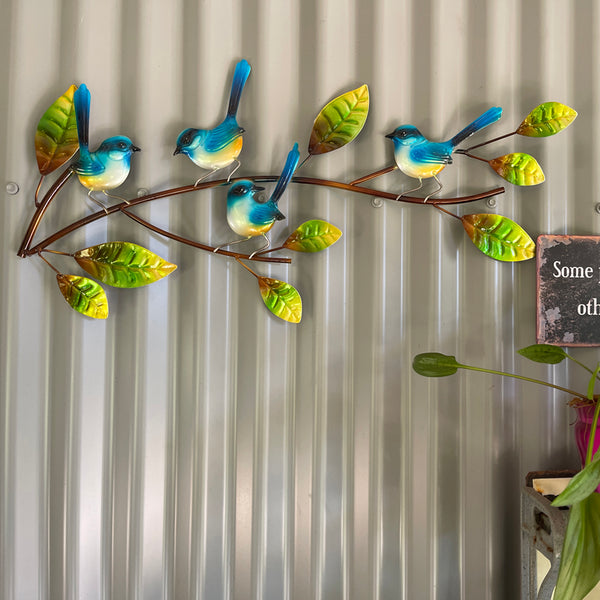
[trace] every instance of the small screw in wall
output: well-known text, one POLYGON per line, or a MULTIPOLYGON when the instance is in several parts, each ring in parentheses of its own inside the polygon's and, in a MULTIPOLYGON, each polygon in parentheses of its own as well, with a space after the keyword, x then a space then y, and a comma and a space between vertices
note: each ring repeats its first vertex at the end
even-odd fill
POLYGON ((19 191, 19 185, 15 182, 8 182, 6 185, 6 192, 11 195, 16 195, 19 191))

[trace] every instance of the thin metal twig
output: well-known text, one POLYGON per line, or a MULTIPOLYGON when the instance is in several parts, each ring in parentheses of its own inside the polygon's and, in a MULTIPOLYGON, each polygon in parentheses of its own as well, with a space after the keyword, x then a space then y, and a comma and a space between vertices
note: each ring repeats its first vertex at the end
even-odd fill
POLYGON ((39 181, 35 191, 34 198, 34 200, 35 206, 39 208, 40 204, 38 201, 38 195, 45 177, 42 173, 39 181))
POLYGON ((516 134, 517 134, 518 130, 518 129, 514 131, 497 137, 492 139, 470 147, 466 149, 465 153, 478 148, 492 143, 512 136, 516 134))
POLYGON ((242 258, 248 260, 254 260, 263 262, 291 264, 291 259, 287 258, 264 258, 257 256, 251 258, 247 255, 219 249, 218 251, 215 248, 173 233, 158 227, 138 216, 130 212, 125 208, 121 208, 121 212, 133 220, 152 231, 158 234, 183 244, 199 249, 204 250, 208 252, 230 256, 237 259, 242 258))

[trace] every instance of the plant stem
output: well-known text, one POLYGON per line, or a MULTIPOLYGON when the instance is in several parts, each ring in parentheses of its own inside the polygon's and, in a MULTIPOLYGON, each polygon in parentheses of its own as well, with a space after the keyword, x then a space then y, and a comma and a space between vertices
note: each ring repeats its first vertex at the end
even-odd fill
MULTIPOLYGON (((565 356, 569 359, 573 361, 591 374, 594 374, 594 371, 593 371, 587 366, 572 356, 565 352, 565 356)), ((600 376, 597 377, 600 379, 600 376)))
POLYGON ((366 175, 351 182, 350 185, 355 186, 370 180, 388 173, 393 171, 398 168, 396 164, 390 166, 370 174, 366 175))
POLYGON ((476 367, 460 364, 459 367, 470 370, 492 374, 504 376, 522 380, 538 384, 555 389, 576 397, 581 398, 587 401, 587 396, 581 394, 572 390, 548 382, 527 377, 511 373, 488 369, 476 367))
POLYGON ((154 232, 165 237, 189 246, 218 254, 234 257, 236 259, 241 258, 263 262, 291 264, 291 259, 287 258, 267 258, 256 256, 251 258, 247 255, 219 249, 215 252, 215 248, 186 238, 160 228, 154 225, 135 214, 129 212, 126 208, 122 207, 121 212, 133 220, 154 232))
MULTIPOLYGON (((227 179, 223 179, 203 182, 197 185, 190 185, 167 189, 129 200, 128 204, 124 202, 110 206, 106 210, 100 210, 74 222, 45 239, 32 248, 29 247, 43 214, 49 203, 73 172, 69 169, 54 185, 49 191, 34 216, 18 253, 22 257, 31 256, 47 246, 78 229, 95 221, 126 208, 163 198, 195 192, 224 185, 228 183, 227 179)), ((396 194, 336 181, 319 179, 307 177, 293 177, 292 183, 304 185, 313 185, 331 188, 393 200, 417 204, 423 204, 423 198, 403 196, 399 200, 396 194)), ((427 203, 431 205, 446 204, 450 205, 476 201, 504 193, 504 186, 481 193, 462 197, 443 199, 438 199, 427 203)), ((249 178, 257 182, 277 182, 278 176, 268 175, 258 175, 249 178)), ((236 181, 242 178, 236 178, 231 181, 236 181)))
POLYGON ((492 139, 473 146, 467 148, 465 153, 475 149, 492 143, 512 136, 516 134, 518 130, 518 129, 514 131, 513 132, 502 135, 492 139))
POLYGON ((598 424, 598 420, 600 413, 600 402, 596 402, 595 409, 590 432, 590 437, 589 437, 585 464, 586 466, 591 463, 593 456, 593 451, 596 429, 598 424))
MULTIPOLYGON (((598 416, 600 413, 600 403, 596 401, 596 404, 593 417, 588 441, 585 465, 589 465, 592 461, 594 444, 596 429, 598 422, 598 416)), ((588 385, 588 390, 587 397, 589 401, 594 402, 594 391, 596 380, 600 371, 600 363, 598 363, 594 372, 593 372, 588 385)))

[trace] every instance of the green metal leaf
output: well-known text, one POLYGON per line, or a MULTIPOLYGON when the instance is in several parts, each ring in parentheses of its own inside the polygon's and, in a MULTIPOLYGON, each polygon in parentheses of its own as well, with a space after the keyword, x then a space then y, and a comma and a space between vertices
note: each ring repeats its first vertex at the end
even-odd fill
POLYGON ((428 377, 442 377, 455 374, 462 365, 456 361, 455 357, 435 352, 425 353, 416 355, 413 360, 413 369, 420 375, 428 377))
POLYGON ((301 252, 318 252, 332 245, 341 237, 342 233, 338 228, 324 221, 315 219, 306 222, 299 226, 288 238, 282 246, 288 249, 301 252))
POLYGON ((563 492, 552 501, 552 506, 569 506, 582 501, 593 493, 600 483, 600 453, 597 453, 591 463, 575 475, 563 492))
POLYGON ((41 174, 46 175, 54 171, 70 159, 78 149, 78 141, 73 100, 73 95, 78 86, 72 85, 67 91, 52 104, 44 114, 38 124, 35 136, 35 148, 38 167, 41 174))
POLYGON ((525 231, 517 223, 503 216, 494 214, 472 214, 461 217, 464 228, 476 247, 485 254, 497 260, 514 262, 531 259, 535 253, 535 243, 525 231))
POLYGON ((600 494, 593 493, 582 501, 574 504, 569 512, 569 519, 561 556, 560 567, 557 584, 554 594, 554 600, 582 600, 594 587, 600 580, 600 494))
POLYGON ((525 153, 511 153, 488 161, 493 170, 510 183, 521 186, 529 186, 541 184, 545 179, 545 175, 534 157, 525 153))
POLYGON ((350 142, 359 134, 365 123, 368 114, 369 104, 369 91, 367 85, 363 85, 357 89, 347 92, 328 103, 317 116, 314 122, 308 149, 310 155, 323 154, 339 148, 350 142))
POLYGON ((74 254, 74 258, 83 269, 99 280, 109 285, 122 288, 132 288, 146 285, 159 280, 168 275, 178 267, 139 245, 128 242, 107 242, 78 251, 74 254))
POLYGON ((258 277, 259 289, 264 302, 271 312, 283 320, 293 323, 299 323, 302 315, 302 303, 300 295, 296 289, 288 283, 278 280, 265 277, 258 277))
POLYGON ((563 361, 568 356, 563 349, 559 347, 546 344, 535 344, 524 348, 517 351, 519 354, 535 362, 547 364, 557 364, 563 361))
POLYGON ((530 112, 517 129, 517 133, 524 136, 537 137, 545 137, 553 135, 568 127, 571 122, 577 117, 577 112, 568 106, 557 102, 546 102, 538 106, 530 112))
POLYGON ((97 282, 85 277, 73 275, 66 275, 58 273, 57 276, 57 283, 62 294, 69 305, 75 310, 87 316, 97 319, 106 319, 108 316, 108 302, 103 288, 97 282))

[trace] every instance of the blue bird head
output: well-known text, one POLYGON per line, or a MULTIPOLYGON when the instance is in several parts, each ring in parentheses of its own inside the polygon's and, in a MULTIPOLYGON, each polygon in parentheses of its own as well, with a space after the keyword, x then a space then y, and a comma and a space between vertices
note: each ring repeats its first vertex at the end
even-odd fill
POLYGON ((239 180, 232 184, 228 192, 227 196, 229 200, 240 199, 249 196, 254 197, 256 193, 264 190, 265 188, 257 185, 253 182, 249 180, 239 180))
POLYGON ((182 154, 187 155, 195 150, 201 142, 200 130, 196 128, 187 128, 179 134, 176 144, 176 148, 173 155, 182 154))
POLYGON ((112 160, 120 160, 129 159, 134 152, 140 151, 139 147, 135 146, 129 138, 125 136, 116 136, 105 139, 95 153, 107 155, 112 160))
POLYGON ((417 128, 411 125, 403 125, 399 127, 384 137, 392 139, 395 145, 410 145, 422 140, 423 140, 423 136, 417 128))

